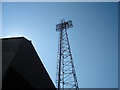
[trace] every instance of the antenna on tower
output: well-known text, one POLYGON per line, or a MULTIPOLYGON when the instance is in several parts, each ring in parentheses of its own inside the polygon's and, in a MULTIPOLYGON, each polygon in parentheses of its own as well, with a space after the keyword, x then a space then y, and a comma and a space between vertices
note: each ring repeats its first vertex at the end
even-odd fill
POLYGON ((64 88, 68 88, 70 89, 75 88, 76 90, 80 89, 78 88, 78 84, 76 74, 74 65, 72 55, 70 48, 70 46, 68 38, 67 29, 72 28, 73 26, 71 19, 70 21, 65 21, 63 18, 60 23, 56 25, 56 31, 59 32, 59 40, 58 47, 57 66, 57 76, 56 85, 58 89, 59 90, 63 89, 64 90, 64 88))

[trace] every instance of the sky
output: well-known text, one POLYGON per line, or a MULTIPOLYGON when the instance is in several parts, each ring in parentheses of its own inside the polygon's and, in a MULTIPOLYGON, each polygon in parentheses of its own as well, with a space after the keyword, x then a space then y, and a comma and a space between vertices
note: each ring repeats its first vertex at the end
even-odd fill
POLYGON ((3 2, 74 2, 72 1, 77 2, 119 2, 119 0, 0 0, 3 2))
POLYGON ((117 2, 62 2, 30 2, 21 2, 17 3, 13 2, 3 2, 2 5, 2 33, 1 37, 14 37, 23 36, 32 41, 32 43, 34 46, 41 60, 49 74, 51 78, 55 85, 56 76, 56 72, 58 43, 58 32, 56 32, 56 24, 57 24, 63 19, 68 20, 72 20, 73 24, 74 27, 68 30, 68 35, 72 54, 76 72, 77 76, 78 83, 80 88, 117 88, 118 86, 118 9, 117 2))

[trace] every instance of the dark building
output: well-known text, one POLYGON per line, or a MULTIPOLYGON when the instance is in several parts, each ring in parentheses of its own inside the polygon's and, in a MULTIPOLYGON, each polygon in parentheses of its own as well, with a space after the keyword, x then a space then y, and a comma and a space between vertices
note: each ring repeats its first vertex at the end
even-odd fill
POLYGON ((32 41, 30 41, 23 37, 17 37, 15 38, 6 38, 2 39, 2 88, 3 90, 7 88, 32 88, 36 89, 43 88, 50 88, 55 89, 55 87, 47 72, 42 63, 33 46, 31 42, 32 41))

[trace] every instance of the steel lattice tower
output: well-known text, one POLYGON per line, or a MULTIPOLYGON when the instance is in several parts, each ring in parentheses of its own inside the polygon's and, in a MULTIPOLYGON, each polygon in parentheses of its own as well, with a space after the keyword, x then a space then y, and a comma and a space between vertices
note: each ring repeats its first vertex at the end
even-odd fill
POLYGON ((63 20, 61 20, 61 23, 56 25, 56 31, 59 32, 59 38, 58 49, 58 53, 57 60, 58 58, 57 63, 57 76, 56 85, 58 89, 59 90, 63 89, 64 90, 64 88, 68 88, 70 89, 75 88, 75 90, 78 90, 78 86, 76 74, 74 65, 72 55, 70 48, 69 39, 68 41, 67 29, 71 28, 72 26, 73 28, 72 21, 68 21, 66 22, 63 20))

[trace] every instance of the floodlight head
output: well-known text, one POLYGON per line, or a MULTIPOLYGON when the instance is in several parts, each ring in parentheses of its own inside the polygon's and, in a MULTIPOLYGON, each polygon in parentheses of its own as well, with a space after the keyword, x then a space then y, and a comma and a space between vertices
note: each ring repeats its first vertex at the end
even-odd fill
POLYGON ((60 21, 62 22, 56 25, 56 30, 57 32, 65 29, 69 29, 69 28, 73 27, 72 21, 70 20, 71 21, 66 21, 66 23, 64 19, 60 21))

